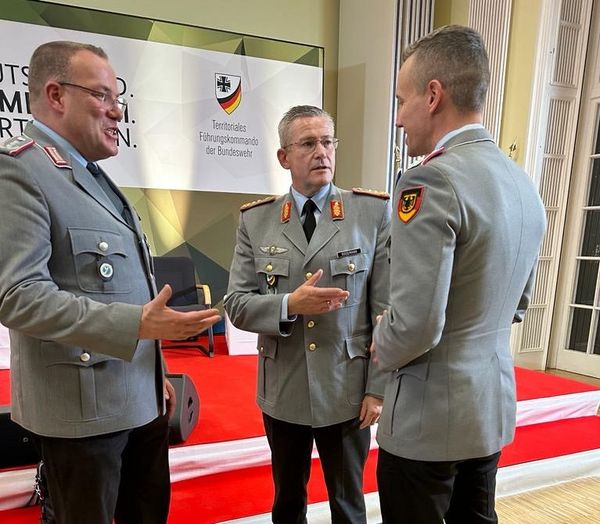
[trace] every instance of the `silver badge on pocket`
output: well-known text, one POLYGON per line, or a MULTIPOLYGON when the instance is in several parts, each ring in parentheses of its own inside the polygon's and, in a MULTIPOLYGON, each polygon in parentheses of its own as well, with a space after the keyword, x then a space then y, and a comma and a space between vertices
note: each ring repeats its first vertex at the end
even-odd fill
POLYGON ((114 268, 112 264, 104 259, 103 261, 102 259, 98 261, 98 272, 101 279, 106 282, 110 281, 113 277, 114 273, 114 268))

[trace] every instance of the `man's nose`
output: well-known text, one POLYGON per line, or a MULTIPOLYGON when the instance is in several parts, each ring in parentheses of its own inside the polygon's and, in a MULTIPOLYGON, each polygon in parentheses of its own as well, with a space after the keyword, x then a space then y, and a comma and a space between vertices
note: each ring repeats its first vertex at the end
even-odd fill
POLYGON ((125 109, 123 109, 119 108, 116 104, 110 108, 109 113, 108 113, 110 117, 118 122, 120 122, 123 120, 125 109))
POLYGON ((321 141, 317 141, 316 144, 314 154, 320 156, 324 156, 326 155, 328 151, 321 141))

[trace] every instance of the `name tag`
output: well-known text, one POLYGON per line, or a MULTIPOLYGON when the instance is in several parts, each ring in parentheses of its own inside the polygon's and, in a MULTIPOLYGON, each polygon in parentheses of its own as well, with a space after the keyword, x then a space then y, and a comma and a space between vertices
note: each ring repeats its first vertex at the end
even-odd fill
POLYGON ((341 251, 337 253, 337 258, 341 258, 355 255, 361 253, 361 249, 359 248, 349 250, 341 251))

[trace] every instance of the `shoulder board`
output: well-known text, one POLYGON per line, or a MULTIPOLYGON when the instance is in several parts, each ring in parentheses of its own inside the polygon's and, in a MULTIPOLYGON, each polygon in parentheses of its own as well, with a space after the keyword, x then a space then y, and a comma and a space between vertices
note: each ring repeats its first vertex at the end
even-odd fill
POLYGON ((440 155, 444 152, 445 148, 444 146, 441 147, 435 150, 430 153, 422 160, 421 165, 425 165, 432 159, 440 155))
POLYGON ((390 197, 389 193, 382 191, 375 190, 358 187, 354 187, 352 190, 353 194, 365 195, 374 197, 382 199, 388 200, 390 197))
POLYGON ((276 200, 276 196, 270 196, 268 197, 243 204, 240 208, 240 211, 244 212, 252 208, 262 205, 273 202, 276 200))
POLYGON ((23 151, 35 144, 35 141, 25 135, 19 135, 21 136, 12 137, 6 140, 0 144, 0 153, 15 157, 23 151))

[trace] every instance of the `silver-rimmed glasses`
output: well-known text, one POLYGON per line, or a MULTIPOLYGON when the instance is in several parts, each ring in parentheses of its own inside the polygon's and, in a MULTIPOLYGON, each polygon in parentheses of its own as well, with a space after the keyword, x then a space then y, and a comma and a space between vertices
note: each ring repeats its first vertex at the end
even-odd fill
POLYGON ((87 92, 101 102, 107 107, 111 107, 116 106, 122 113, 126 110, 127 102, 124 97, 120 96, 113 98, 111 97, 110 93, 98 91, 84 86, 72 83, 66 82, 57 82, 62 86, 68 86, 77 88, 87 92))
POLYGON ((313 138, 306 139, 301 141, 291 143, 283 147, 284 149, 289 147, 294 146, 298 147, 302 153, 307 154, 314 152, 319 142, 327 151, 332 151, 336 149, 338 145, 339 141, 337 138, 331 137, 324 137, 319 139, 313 138))

